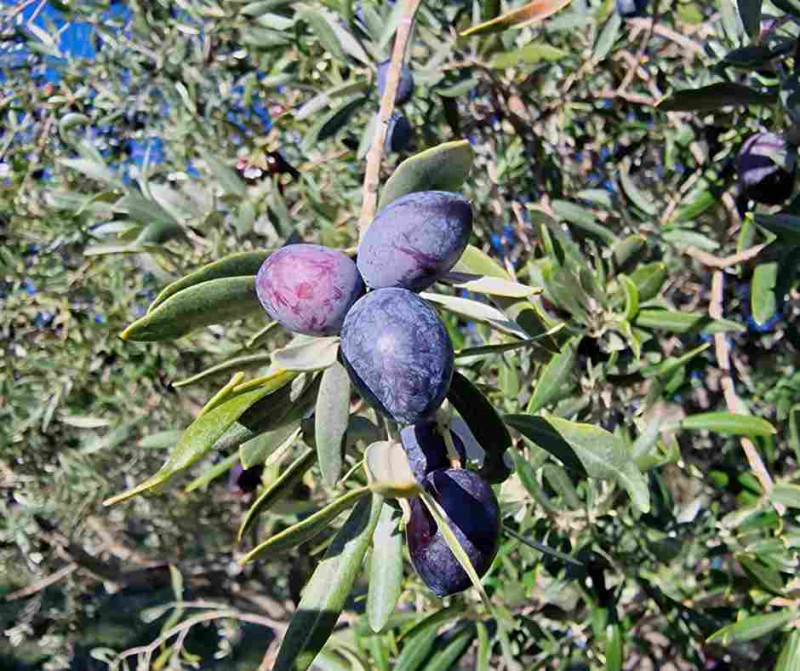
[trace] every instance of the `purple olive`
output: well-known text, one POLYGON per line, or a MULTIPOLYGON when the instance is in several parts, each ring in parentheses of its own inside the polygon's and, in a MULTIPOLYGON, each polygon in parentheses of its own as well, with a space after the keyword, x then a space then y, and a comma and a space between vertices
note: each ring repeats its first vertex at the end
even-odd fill
POLYGON ((445 398, 452 378, 454 355, 452 345, 445 328, 435 311, 427 302, 407 289, 378 289, 359 299, 347 315, 342 329, 341 348, 342 359, 354 385, 363 398, 379 411, 403 425, 416 423, 432 416, 445 398))
POLYGON ((237 495, 241 495, 255 491, 261 483, 262 474, 264 469, 263 465, 259 465, 246 469, 238 461, 230 471, 228 485, 230 491, 237 495))
MULTIPOLYGON (((498 548, 501 522, 498 502, 489 484, 473 472, 465 470, 437 470, 427 476, 424 483, 425 488, 447 513, 451 529, 469 558, 477 574, 482 577, 489 570, 498 548)), ((405 531, 411 561, 422 580, 437 596, 442 597, 463 591, 472 585, 469 577, 451 551, 443 535, 437 527, 436 522, 420 498, 410 499, 411 515, 405 531)))
POLYGON ((359 244, 357 264, 365 283, 371 288, 400 287, 420 292, 429 287, 456 264, 467 246, 471 232, 473 215, 470 202, 454 193, 442 191, 426 191, 407 194, 380 210, 359 244))
POLYGON ((792 195, 796 166, 795 154, 783 137, 773 133, 761 132, 750 136, 744 143, 737 157, 736 164, 739 182, 746 197, 756 202, 769 205, 775 205, 783 203, 792 195))
POLYGON ((412 127, 407 118, 398 112, 394 112, 389 121, 385 143, 385 151, 398 152, 404 151, 410 145, 413 133, 412 127))
MULTIPOLYGON (((401 71, 400 78, 396 95, 395 105, 403 105, 411 98, 414 88, 414 79, 411 70, 408 66, 404 66, 401 71)), ((387 83, 390 60, 380 63, 377 69, 377 80, 380 96, 382 97, 387 83)))
MULTIPOLYGON (((431 471, 449 468, 450 462, 446 445, 435 420, 427 420, 408 426, 401 430, 400 435, 402 445, 405 450, 411 470, 417 480, 421 482, 431 471)), ((465 459, 466 451, 461 439, 455 432, 450 431, 454 446, 462 461, 465 459)))
POLYGON ((349 309, 364 291, 364 284, 352 259, 340 251, 317 245, 305 244, 291 244, 283 247, 269 256, 264 262, 256 276, 256 290, 259 301, 269 315, 290 331, 313 336, 328 336, 338 334, 349 309))

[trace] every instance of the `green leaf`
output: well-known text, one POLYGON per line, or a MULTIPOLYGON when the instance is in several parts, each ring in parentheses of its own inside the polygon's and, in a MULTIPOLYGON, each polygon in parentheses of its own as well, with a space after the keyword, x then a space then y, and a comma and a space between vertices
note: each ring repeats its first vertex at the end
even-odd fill
POLYGON ((394 669, 396 671, 417 671, 428 656, 433 648, 436 637, 437 624, 432 624, 420 630, 406 640, 398 657, 394 669))
POLYGON ((475 671, 491 671, 491 648, 487 628, 482 622, 476 623, 478 642, 478 647, 476 655, 476 662, 475 671))
POLYGON ((257 250, 255 251, 232 254, 202 267, 165 287, 150 305, 147 312, 151 312, 168 298, 187 288, 215 279, 243 276, 255 276, 266 258, 275 250, 257 250))
POLYGON ((569 476, 566 472, 564 468, 559 465, 551 463, 547 463, 542 466, 542 475, 549 485, 553 492, 559 496, 569 509, 576 510, 582 508, 582 504, 577 492, 569 476))
POLYGON ((125 329, 120 337, 125 340, 147 342, 178 339, 199 328, 242 318, 264 312, 255 294, 255 277, 250 276, 215 279, 192 286, 177 293, 165 301, 157 308, 134 322, 125 329))
POLYGON ((522 414, 504 416, 505 422, 520 432, 524 436, 552 454, 569 468, 591 477, 613 479, 627 490, 635 506, 643 513, 649 512, 650 498, 647 481, 631 459, 624 440, 599 427, 555 418, 546 419, 522 414))
POLYGON ((534 0, 522 7, 490 20, 474 26, 460 33, 460 38, 479 35, 486 35, 506 30, 510 28, 520 28, 545 19, 570 4, 571 0, 534 0))
POLYGON ((304 671, 311 665, 331 634, 362 565, 363 559, 378 521, 383 502, 382 498, 373 494, 370 499, 363 499, 358 503, 345 524, 338 533, 303 591, 301 600, 285 635, 274 667, 275 671, 304 671))
POLYGON ((630 161, 625 161, 620 166, 620 184, 623 191, 633 204, 648 216, 653 217, 657 215, 657 210, 651 199, 635 185, 630 175, 630 161))
POLYGON ((214 480, 222 476, 232 469, 235 464, 239 461, 239 454, 235 452, 214 465, 192 481, 184 490, 186 492, 205 487, 214 480))
POLYGON ((295 119, 300 120, 304 120, 323 109, 327 108, 331 102, 340 98, 350 98, 359 94, 365 93, 369 88, 369 84, 367 80, 360 80, 354 82, 348 81, 344 83, 333 87, 326 91, 315 96, 300 107, 294 115, 295 119))
POLYGON ((775 435, 776 430, 770 423, 761 418, 747 415, 724 412, 710 412, 691 415, 683 419, 680 424, 681 428, 687 430, 706 430, 724 435, 765 436, 775 435))
POLYGON ((776 630, 798 617, 798 611, 784 610, 774 613, 752 616, 721 628, 708 637, 707 642, 719 641, 724 645, 730 645, 734 643, 739 643, 759 638, 776 630))
POLYGON ((561 351, 553 356, 550 361, 544 368, 536 383, 527 408, 528 414, 534 414, 546 406, 560 395, 571 376, 576 354, 577 341, 573 339, 564 344, 561 351))
POLYGON ((661 377, 666 377, 677 371, 677 369, 682 367, 692 359, 709 348, 711 343, 705 343, 679 357, 669 357, 657 364, 643 368, 639 371, 644 378, 661 377))
POLYGON ((217 183, 221 186, 225 193, 240 197, 245 197, 247 190, 245 182, 241 179, 234 169, 227 165, 208 150, 200 150, 200 155, 215 178, 217 183))
POLYGON ((451 86, 437 89, 437 94, 446 98, 456 98, 467 94, 478 84, 478 80, 474 78, 470 78, 459 82, 451 86))
POLYGON ((466 249, 452 271, 458 273, 464 273, 497 278, 503 280, 509 280, 513 279, 505 269, 494 259, 481 250, 472 245, 467 245, 466 249))
POLYGON ((272 536, 257 546, 240 560, 242 564, 252 561, 264 553, 269 551, 271 558, 309 541, 328 528, 339 515, 370 493, 369 487, 362 487, 345 493, 317 512, 294 525, 272 536))
POLYGON ((800 486, 787 484, 775 484, 769 492, 769 497, 771 501, 778 503, 791 508, 800 508, 800 486))
POLYGON ((623 659, 623 641, 620 623, 615 622, 607 625, 605 633, 605 641, 606 671, 621 671, 623 659))
POLYGON ((457 191, 461 189, 472 167, 474 155, 471 145, 466 139, 441 144, 414 155, 403 161, 392 174, 382 190, 379 207, 382 208, 401 197, 413 192, 432 190, 457 191))
POLYGON ((272 351, 272 357, 273 365, 287 370, 302 371, 314 371, 329 368, 336 363, 339 347, 339 337, 328 337, 315 338, 296 344, 291 344, 286 347, 272 351))
POLYGON ((448 311, 471 320, 479 321, 503 332, 522 338, 526 338, 527 334, 519 325, 508 319, 504 313, 488 304, 473 300, 446 295, 423 292, 419 295, 426 300, 441 306, 448 311))
POLYGON ((548 546, 532 540, 526 537, 504 524, 503 531, 508 535, 517 540, 525 545, 542 553, 578 567, 584 568, 583 563, 567 555, 548 546))
POLYGON ((696 332, 703 334, 710 334, 731 331, 742 332, 746 330, 744 326, 736 322, 724 319, 714 320, 705 314, 687 313, 658 309, 645 309, 640 310, 634 323, 637 327, 658 329, 676 333, 696 332))
POLYGON ((656 262, 638 267, 630 276, 631 280, 637 288, 640 302, 643 303, 657 297, 668 276, 668 271, 665 263, 661 262, 656 262))
POLYGON ((775 292, 778 275, 778 261, 758 263, 752 276, 750 297, 751 303, 751 312, 754 320, 758 325, 762 325, 769 321, 776 312, 778 305, 778 297, 775 292))
POLYGON ((449 671, 458 667, 458 661, 466 651, 476 636, 475 626, 471 623, 460 628, 449 640, 446 646, 434 655, 424 668, 424 671, 449 671))
POLYGON ((183 380, 176 381, 172 383, 175 388, 179 388, 193 384, 214 376, 235 371, 245 370, 255 368, 260 368, 269 364, 271 359, 271 353, 260 354, 238 357, 219 363, 183 380))
POLYGON ((313 449, 307 448, 295 461, 290 464, 272 484, 262 492, 247 512, 237 534, 237 541, 240 542, 259 516, 280 500, 291 493, 307 471, 313 466, 316 456, 313 449))
POLYGON ((630 322, 634 320, 639 310, 639 294, 635 284, 628 276, 621 275, 619 278, 625 297, 624 319, 630 322))
POLYGON ((508 476, 508 469, 503 462, 503 455, 512 444, 511 437, 505 425, 492 405, 480 391, 465 377, 460 372, 454 371, 447 398, 465 422, 478 443, 486 453, 485 462, 482 469, 484 477, 492 483, 500 482, 508 476))
POLYGON ((800 630, 796 629, 787 634, 786 640, 775 666, 774 671, 800 671, 800 630))
POLYGON ((167 461, 158 472, 132 489, 104 501, 104 505, 112 505, 126 500, 165 483, 175 475, 185 470, 202 458, 233 423, 247 410, 258 401, 285 385, 292 377, 291 373, 284 371, 278 371, 266 382, 254 390, 236 395, 198 418, 184 431, 178 444, 170 454, 167 461))
MULTIPOLYGON (((237 455, 244 468, 250 468, 258 464, 273 460, 281 455, 292 446, 302 433, 299 421, 290 421, 274 429, 266 431, 244 441, 239 445, 237 455)), ((293 409, 289 412, 294 413, 293 409)))
POLYGON ((102 162, 84 158, 75 158, 71 159, 59 159, 57 162, 66 167, 77 171, 89 178, 106 184, 115 188, 121 188, 122 183, 119 177, 116 175, 102 162))
POLYGON ((727 106, 740 106, 773 105, 777 103, 778 99, 777 95, 772 93, 762 93, 743 85, 730 82, 721 82, 695 89, 689 89, 677 92, 657 105, 657 109, 663 111, 696 111, 701 112, 714 111, 727 106))
POLYGON ((144 449, 167 449, 172 448, 178 443, 184 430, 171 430, 169 431, 163 431, 151 434, 141 439, 138 443, 138 447, 144 449))
POLYGON ((394 610, 402 590, 403 568, 403 537, 391 506, 384 503, 372 542, 372 553, 370 567, 369 587, 366 610, 371 629, 377 633, 383 630, 394 610))
MULTIPOLYGON (((147 225, 154 224, 161 224, 167 228, 180 226, 174 217, 157 203, 133 192, 129 192, 114 204, 114 212, 128 214, 130 218, 147 225)), ((140 242, 147 242, 147 240, 143 240, 140 242)))
POLYGON ((517 50, 498 54, 494 57, 490 63, 490 67, 497 69, 515 68, 523 64, 535 64, 541 62, 554 62, 562 59, 569 55, 569 52, 545 43, 531 43, 517 50))
POLYGON ((307 23, 325 50, 340 61, 347 64, 347 59, 342 45, 337 35, 327 17, 327 12, 319 11, 308 8, 303 10, 299 14, 300 18, 307 23))
POLYGON ((316 148, 318 144, 332 137, 348 124, 350 120, 357 110, 366 103, 367 97, 359 96, 345 102, 337 108, 330 111, 319 119, 304 137, 302 145, 305 152, 316 148))
POLYGON ((760 35, 761 29, 761 20, 762 0, 736 0, 737 11, 744 27, 746 32, 752 41, 757 40, 760 35))
POLYGON ((778 596, 783 596, 785 587, 784 582, 779 572, 773 565, 762 558, 751 554, 737 554, 736 557, 743 569, 750 579, 764 590, 778 596))
POLYGON ((321 472, 326 485, 333 487, 341 477, 342 463, 342 443, 348 424, 350 404, 350 381, 346 370, 339 362, 335 362, 323 372, 316 404, 315 417, 315 442, 321 472))
POLYGON ((622 24, 622 18, 619 12, 612 12, 602 29, 600 30, 593 48, 593 55, 596 62, 604 60, 610 52, 619 35, 622 24))
POLYGON ((509 298, 526 298, 541 292, 541 288, 526 285, 495 277, 474 275, 470 273, 460 273, 451 271, 438 280, 458 288, 478 293, 509 298))
POLYGON ((580 205, 564 200, 553 200, 551 206, 554 214, 559 218, 593 236, 605 243, 609 245, 613 245, 618 242, 617 236, 603 225, 598 223, 597 219, 590 210, 580 205))

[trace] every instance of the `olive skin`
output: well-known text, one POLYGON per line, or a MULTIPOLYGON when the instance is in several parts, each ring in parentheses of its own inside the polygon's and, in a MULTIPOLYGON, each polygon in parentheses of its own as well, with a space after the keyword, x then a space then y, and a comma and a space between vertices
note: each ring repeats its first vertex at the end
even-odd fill
MULTIPOLYGON (((401 442, 406 454, 411 470, 418 482, 422 482, 428 474, 434 471, 450 467, 449 457, 444 439, 439 431, 435 420, 427 420, 403 428, 400 433, 401 442)), ((460 437, 455 432, 450 431, 454 447, 463 463, 466 453, 464 445, 460 437)))
POLYGON ((777 205, 786 201, 792 194, 796 169, 795 156, 784 138, 774 133, 763 132, 752 135, 744 142, 736 160, 737 175, 743 192, 746 197, 758 203, 770 205, 777 205))
POLYGON ((340 251, 313 244, 291 244, 283 247, 272 254, 265 260, 256 277, 256 292, 261 305, 270 316, 291 332, 312 336, 330 336, 339 334, 347 312, 364 291, 364 284, 352 259, 340 251))
POLYGON ((426 289, 452 269, 463 253, 469 241, 473 217, 471 205, 466 199, 454 193, 442 191, 426 191, 407 194, 381 209, 362 238, 358 251, 357 266, 366 285, 373 289, 395 287, 418 291, 426 289))
MULTIPOLYGON (((401 71, 399 84, 396 94, 395 105, 399 106, 404 104, 410 100, 413 94, 414 86, 414 80, 412 72, 408 66, 404 66, 401 71)), ((388 72, 390 65, 390 61, 388 60, 379 64, 377 70, 377 82, 380 96, 382 97, 386 87, 388 76, 388 72)))
POLYGON ((342 329, 340 353, 352 383, 364 399, 380 412, 402 425, 413 424, 432 417, 446 396, 452 378, 454 357, 452 345, 445 328, 435 311, 427 302, 408 290, 392 288, 373 291, 358 300, 347 315, 342 329))
MULTIPOLYGON (((423 485, 444 510, 449 518, 451 529, 469 558, 478 576, 482 577, 489 569, 498 550, 501 520, 498 502, 489 484, 473 472, 465 470, 437 470, 427 476, 423 485)), ((418 497, 410 500, 411 513, 406 529, 406 539, 412 564, 422 580, 437 596, 442 597, 460 592, 472 586, 469 577, 451 551, 444 537, 426 506, 418 497)))

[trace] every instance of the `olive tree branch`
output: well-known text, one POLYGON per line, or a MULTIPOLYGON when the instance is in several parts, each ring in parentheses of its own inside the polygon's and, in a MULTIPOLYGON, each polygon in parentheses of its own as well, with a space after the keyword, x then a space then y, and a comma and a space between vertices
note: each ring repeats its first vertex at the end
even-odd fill
MULTIPOLYGON (((718 365, 723 374, 721 383, 727 408, 729 412, 737 414, 748 414, 745 404, 741 401, 736 393, 731 371, 730 356, 731 347, 724 333, 714 334, 715 350, 718 365)), ((751 471, 767 495, 772 488, 773 481, 754 443, 750 438, 742 437, 740 441, 751 471)), ((711 302, 709 308, 709 316, 713 319, 721 319, 723 315, 723 295, 724 275, 722 269, 715 269, 712 276, 711 302)), ((786 509, 780 504, 774 503, 777 513, 782 514, 786 509)))
POLYGON ((377 207, 377 198, 380 179, 380 170, 389 122, 395 106, 396 95, 400 79, 406 49, 415 15, 422 0, 403 0, 404 4, 402 15, 397 28, 391 61, 387 76, 386 85, 382 98, 378 119, 367 158, 366 172, 362 192, 362 207, 359 222, 359 235, 363 236, 374 217, 377 207))

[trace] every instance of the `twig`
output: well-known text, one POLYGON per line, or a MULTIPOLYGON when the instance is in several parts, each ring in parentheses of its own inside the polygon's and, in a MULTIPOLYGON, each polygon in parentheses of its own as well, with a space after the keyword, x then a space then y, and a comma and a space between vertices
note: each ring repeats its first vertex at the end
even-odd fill
POLYGON ((622 82, 617 89, 617 94, 622 95, 634 79, 637 71, 643 62, 648 43, 652 37, 658 18, 659 4, 659 0, 656 0, 653 7, 653 16, 649 27, 647 30, 636 55, 634 64, 626 74, 622 82))
MULTIPOLYGON (((731 372, 730 357, 730 346, 724 333, 715 333, 714 337, 716 358, 723 375, 720 383, 722 387, 727 408, 729 412, 739 414, 747 414, 746 407, 737 396, 731 372)), ((773 481, 753 442, 748 438, 742 437, 740 441, 751 471, 759 482, 766 494, 772 489, 773 481)), ((711 297, 709 308, 709 316, 714 319, 721 319, 723 315, 723 296, 724 274, 720 269, 714 271, 712 278, 711 297)), ((775 507, 780 515, 785 511, 783 505, 775 503, 775 507)))
POLYGON ((182 632, 198 624, 219 619, 232 619, 261 625, 281 631, 286 630, 287 624, 268 617, 250 613, 244 613, 232 610, 219 610, 195 616, 184 621, 169 630, 148 645, 131 648, 123 652, 114 661, 119 662, 126 658, 136 655, 145 654, 145 663, 144 668, 150 669, 150 662, 153 652, 173 636, 182 634, 182 632))
POLYGON ((397 29, 391 61, 387 76, 386 86, 382 97, 377 126, 367 158, 367 164, 362 193, 362 208, 359 223, 359 234, 363 235, 374 217, 377 207, 377 197, 380 180, 380 170, 389 122, 395 106, 396 94, 400 79, 406 48, 414 18, 421 0, 404 0, 405 4, 397 29))
POLYGON ((5 601, 12 601, 32 596, 49 586, 59 581, 79 568, 78 563, 70 563, 49 576, 33 584, 10 593, 5 596, 5 601))
POLYGON ((751 247, 731 256, 725 257, 718 257, 695 247, 689 246, 684 249, 684 253, 709 267, 721 269, 746 261, 757 256, 769 243, 765 243, 751 247))

